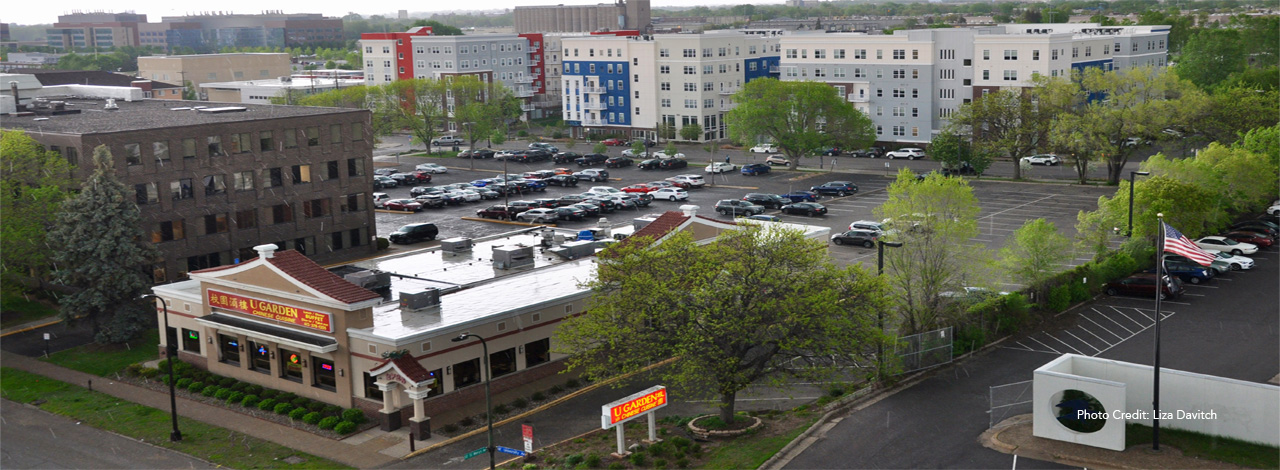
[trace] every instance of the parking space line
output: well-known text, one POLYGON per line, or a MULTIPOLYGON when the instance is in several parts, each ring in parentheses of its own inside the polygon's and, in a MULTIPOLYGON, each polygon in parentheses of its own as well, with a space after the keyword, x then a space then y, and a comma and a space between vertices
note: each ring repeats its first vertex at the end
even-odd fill
POLYGON ((1085 341, 1072 333, 1068 330, 1063 332, 1069 335, 1088 346, 1092 348, 1096 351, 1100 351, 1101 350, 1095 347, 1091 344, 1089 342, 1085 341))
POLYGON ((1110 309, 1111 308, 1121 315, 1133 322, 1138 326, 1141 327, 1145 327, 1145 325, 1139 322, 1138 322, 1121 311, 1115 307, 1110 305, 1110 309))
POLYGON ((1146 320, 1155 321, 1155 316, 1146 314, 1146 309, 1142 309, 1133 307, 1128 307, 1134 310, 1138 313, 1142 315, 1146 320))
POLYGON ((1082 355, 1088 355, 1083 352, 1063 341, 1048 333, 1043 333, 1047 336, 1055 340, 1082 355))
POLYGON ((1062 354, 1062 353, 1042 342, 1038 340, 1033 337, 1029 337, 1027 338, 1038 343, 1056 354, 1062 354))
POLYGON ((1217 289, 1220 287, 1213 286, 1209 286, 1201 284, 1191 284, 1184 287, 1188 287, 1205 288, 1212 289, 1217 289))
POLYGON ((1077 325, 1077 327, 1093 336, 1105 344, 1109 345, 1110 347, 1111 343, 1105 340, 1098 335, 1089 330, 1082 325, 1077 325))
POLYGON ((1106 331, 1112 335, 1117 336, 1117 339, 1124 340, 1125 338, 1111 331, 1099 323, 1086 316, 1082 315, 1086 320, 1088 320, 1096 325, 1100 328, 1106 331))

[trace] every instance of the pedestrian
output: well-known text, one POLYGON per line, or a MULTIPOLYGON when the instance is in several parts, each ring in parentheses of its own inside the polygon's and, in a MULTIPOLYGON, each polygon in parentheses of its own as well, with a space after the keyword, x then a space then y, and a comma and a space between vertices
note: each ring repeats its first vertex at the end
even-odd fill
POLYGON ((833 171, 836 165, 836 158, 833 157, 831 164, 831 168, 833 171))
POLYGON ((725 158, 725 162, 726 164, 730 163, 730 156, 728 155, 727 154, 725 158))

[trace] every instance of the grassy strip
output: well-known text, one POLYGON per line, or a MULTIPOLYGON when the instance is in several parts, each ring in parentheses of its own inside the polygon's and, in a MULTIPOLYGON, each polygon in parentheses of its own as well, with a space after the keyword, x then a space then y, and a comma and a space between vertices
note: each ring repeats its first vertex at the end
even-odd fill
POLYGON ((726 443, 715 450, 701 467, 707 469, 733 469, 758 468, 767 460, 772 457, 795 438, 815 423, 818 418, 813 416, 785 434, 768 437, 759 437, 754 435, 742 436, 726 443))
MULTIPOLYGON (((1250 468, 1280 468, 1280 449, 1266 445, 1247 442, 1236 439, 1209 435, 1191 431, 1163 428, 1161 432, 1161 443, 1180 449, 1187 456, 1219 461, 1250 468)), ((1130 423, 1126 425, 1126 447, 1143 444, 1150 444, 1152 440, 1152 427, 1141 424, 1130 423)))
POLYGON ((147 331, 128 343, 116 345, 104 345, 93 343, 54 353, 42 360, 67 368, 99 376, 111 377, 131 364, 147 361, 158 358, 158 328, 147 331))
POLYGON ((59 314, 57 310, 35 300, 29 300, 19 293, 6 291, 0 298, 0 328, 8 328, 44 318, 52 319, 59 314))
POLYGON ((124 401, 112 396, 11 368, 0 368, 0 396, 21 403, 31 403, 37 400, 45 400, 38 406, 43 410, 76 419, 94 427, 188 454, 221 466, 240 469, 278 468, 284 466, 279 460, 292 456, 300 457, 304 461, 288 467, 301 469, 319 469, 350 468, 341 464, 223 428, 179 416, 179 426, 183 435, 183 442, 173 443, 167 439, 171 429, 169 413, 164 411, 124 401))

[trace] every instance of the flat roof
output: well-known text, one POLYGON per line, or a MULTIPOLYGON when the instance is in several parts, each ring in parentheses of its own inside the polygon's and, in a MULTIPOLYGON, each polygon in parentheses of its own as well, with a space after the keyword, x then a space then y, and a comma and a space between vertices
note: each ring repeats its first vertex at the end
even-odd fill
POLYGON ((39 132, 79 135, 207 125, 296 117, 317 116, 347 113, 367 113, 367 110, 340 108, 234 103, 218 103, 203 101, 163 100, 115 101, 119 109, 114 111, 104 110, 106 100, 101 98, 58 97, 41 97, 53 101, 64 101, 68 110, 82 110, 77 114, 15 116, 5 116, 0 123, 0 128, 39 132), (215 113, 197 111, 195 107, 212 108, 241 107, 244 111, 215 113), (48 119, 36 121, 37 117, 48 119))

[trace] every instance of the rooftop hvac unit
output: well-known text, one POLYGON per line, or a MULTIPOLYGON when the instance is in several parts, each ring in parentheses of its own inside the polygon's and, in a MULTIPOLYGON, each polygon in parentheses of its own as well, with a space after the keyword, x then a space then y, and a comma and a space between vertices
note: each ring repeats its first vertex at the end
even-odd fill
POLYGON ((509 269, 521 266, 530 265, 534 264, 534 251, 532 246, 516 246, 514 247, 497 247, 493 249, 493 264, 496 269, 509 269))
POLYGON ((399 297, 401 310, 418 310, 433 306, 440 305, 440 294, 438 289, 434 288, 427 288, 425 291, 411 293, 407 292, 401 292, 399 297))
POLYGON ((566 252, 561 255, 569 259, 576 259, 592 255, 595 251, 596 245, 595 241, 584 240, 584 241, 569 242, 562 245, 566 252))
POLYGON ((344 279, 358 286, 371 290, 375 290, 390 287, 391 283, 391 277, 389 273, 372 270, 365 270, 347 274, 343 276, 344 279))
POLYGON ((472 239, 464 237, 455 237, 453 238, 444 239, 440 241, 440 250, 447 253, 457 253, 470 252, 472 248, 472 239))

